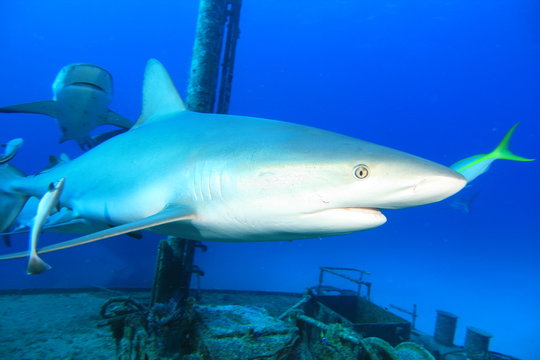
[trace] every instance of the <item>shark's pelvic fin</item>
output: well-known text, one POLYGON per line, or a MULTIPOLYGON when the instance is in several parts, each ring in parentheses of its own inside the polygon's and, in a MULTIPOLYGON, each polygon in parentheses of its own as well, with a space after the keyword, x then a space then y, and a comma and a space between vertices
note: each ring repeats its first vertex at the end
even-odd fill
POLYGON ((0 232, 5 231, 13 222, 23 207, 29 197, 29 196, 23 194, 19 194, 11 190, 11 183, 19 179, 24 177, 24 174, 10 164, 0 165, 0 232))
POLYGON ((99 119, 103 125, 105 124, 114 125, 120 127, 124 129, 128 129, 132 127, 133 123, 129 120, 121 115, 113 111, 109 110, 104 114, 99 118, 99 119))
MULTIPOLYGON (((45 224, 42 228, 42 232, 52 232, 65 233, 61 230, 66 227, 75 226, 86 223, 84 219, 74 219, 72 220, 68 220, 61 222, 50 224, 45 224)), ((3 236, 8 236, 20 234, 26 234, 30 232, 30 227, 19 227, 12 230, 0 233, 0 237, 3 236)))
POLYGON ((143 106, 141 114, 133 128, 136 128, 155 119, 161 115, 170 114, 180 111, 187 110, 173 83, 167 71, 159 61, 151 58, 148 62, 145 70, 143 88, 143 106))
POLYGON ((45 101, 40 101, 9 106, 4 107, 0 107, 0 113, 33 113, 46 115, 57 119, 58 114, 57 103, 53 100, 47 100, 45 101))
MULTIPOLYGON (((149 217, 101 231, 71 240, 51 245, 38 249, 39 253, 46 253, 77 246, 93 242, 120 235, 174 222, 181 221, 188 221, 194 219, 196 215, 184 208, 175 208, 169 208, 149 217)), ((0 256, 0 260, 4 260, 22 258, 28 256, 28 251, 9 254, 0 256)))

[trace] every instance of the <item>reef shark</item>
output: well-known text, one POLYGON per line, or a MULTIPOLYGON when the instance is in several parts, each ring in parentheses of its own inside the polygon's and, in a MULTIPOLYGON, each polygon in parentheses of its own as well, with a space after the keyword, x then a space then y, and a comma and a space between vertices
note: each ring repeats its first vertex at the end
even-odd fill
MULTIPOLYGON (((0 165, 0 231, 7 229, 29 197, 44 198, 62 178, 64 187, 58 198, 58 207, 70 209, 74 217, 98 224, 108 224, 112 227, 39 249, 41 254, 140 230, 147 230, 164 235, 196 240, 235 241, 269 241, 292 240, 345 234, 377 227, 387 222, 380 209, 396 209, 426 204, 442 200, 459 191, 466 183, 464 177, 448 167, 393 149, 309 126, 252 117, 199 113, 187 111, 165 68, 156 60, 151 59, 146 68, 143 89, 143 108, 140 118, 130 130, 106 141, 77 158, 36 175, 26 177, 10 164, 0 165)), ((49 267, 33 253, 33 273, 44 271, 49 267)), ((0 256, 0 260, 27 257, 28 251, 0 256)))
POLYGON ((107 71, 95 65, 87 64, 70 64, 60 70, 52 86, 53 94, 53 100, 41 101, 8 106, 0 108, 0 113, 33 113, 47 115, 56 119, 63 134, 60 141, 73 140, 77 141, 80 147, 85 150, 108 138, 128 129, 132 126, 132 122, 118 114, 108 109, 112 99, 112 77, 107 71), (92 137, 89 132, 101 125, 114 125, 123 129, 114 130, 97 137, 92 137))

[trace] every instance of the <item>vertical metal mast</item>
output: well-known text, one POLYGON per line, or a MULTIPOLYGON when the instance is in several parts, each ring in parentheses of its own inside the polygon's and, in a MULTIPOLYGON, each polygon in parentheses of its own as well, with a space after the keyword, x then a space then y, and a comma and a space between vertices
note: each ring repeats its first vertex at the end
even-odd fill
MULTIPOLYGON (((230 97, 236 46, 239 33, 239 20, 240 16, 241 0, 200 0, 199 14, 188 88, 187 108, 192 111, 209 113, 214 112, 227 113, 230 97)), ((160 242, 152 295, 152 303, 168 303, 173 297, 181 303, 189 296, 191 277, 194 270, 193 261, 196 242, 188 240, 171 237, 160 242)))

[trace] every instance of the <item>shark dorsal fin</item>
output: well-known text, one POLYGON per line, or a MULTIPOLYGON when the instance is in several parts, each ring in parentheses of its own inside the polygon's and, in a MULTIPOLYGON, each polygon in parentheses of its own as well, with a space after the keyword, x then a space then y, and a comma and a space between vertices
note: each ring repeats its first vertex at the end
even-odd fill
POLYGON ((155 59, 150 59, 147 64, 145 71, 143 89, 143 105, 141 114, 134 127, 138 127, 145 123, 152 122, 161 115, 172 113, 185 110, 186 108, 173 83, 167 71, 161 63, 155 59))

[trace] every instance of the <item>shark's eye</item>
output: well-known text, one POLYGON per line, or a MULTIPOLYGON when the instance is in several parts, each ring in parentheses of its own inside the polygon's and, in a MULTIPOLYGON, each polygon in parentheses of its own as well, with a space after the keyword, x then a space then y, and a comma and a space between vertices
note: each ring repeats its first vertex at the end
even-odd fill
POLYGON ((369 173, 368 167, 365 165, 361 164, 356 166, 355 165, 353 172, 354 170, 354 176, 359 179, 363 179, 367 177, 369 173))

